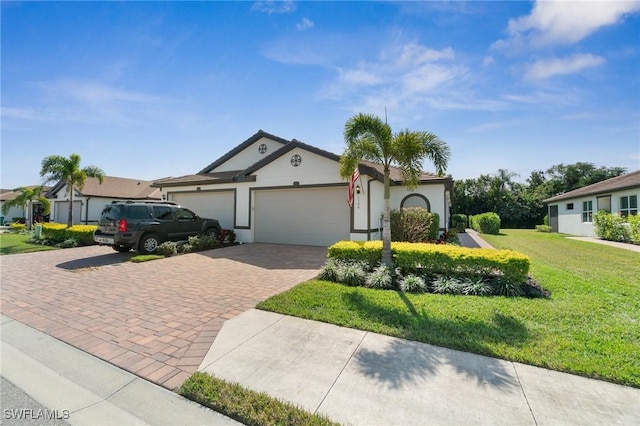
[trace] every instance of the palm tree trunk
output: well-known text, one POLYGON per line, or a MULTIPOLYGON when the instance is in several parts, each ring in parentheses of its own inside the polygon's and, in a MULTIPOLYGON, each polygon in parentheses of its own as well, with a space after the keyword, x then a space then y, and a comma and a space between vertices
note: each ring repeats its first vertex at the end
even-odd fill
POLYGON ((381 263, 393 269, 393 262, 391 250, 391 240, 390 217, 390 181, 389 170, 385 167, 384 180, 384 200, 383 223, 383 228, 382 239, 383 243, 381 263))
POLYGON ((73 223, 73 186, 69 185, 69 204, 68 221, 67 226, 68 228, 72 227, 73 223))

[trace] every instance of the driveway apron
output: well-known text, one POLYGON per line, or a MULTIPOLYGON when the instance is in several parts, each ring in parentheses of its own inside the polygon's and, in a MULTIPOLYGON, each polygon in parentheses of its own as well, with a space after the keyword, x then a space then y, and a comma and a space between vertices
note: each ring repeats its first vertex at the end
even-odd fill
POLYGON ((133 255, 114 253, 111 248, 96 246, 0 257, 1 285, 0 310, 3 314, 153 382, 170 389, 176 388, 198 368, 225 321, 255 306, 258 302, 316 276, 326 257, 326 248, 253 243, 136 264, 126 261, 133 255))

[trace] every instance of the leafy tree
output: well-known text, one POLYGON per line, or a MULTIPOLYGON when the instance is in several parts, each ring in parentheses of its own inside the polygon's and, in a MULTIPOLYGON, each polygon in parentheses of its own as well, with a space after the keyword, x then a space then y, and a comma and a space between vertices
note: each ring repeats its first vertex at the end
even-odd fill
POLYGON ((345 124, 344 133, 346 148, 340 160, 340 173, 343 178, 349 178, 362 160, 366 160, 384 165, 384 189, 383 240, 382 263, 389 266, 393 264, 391 253, 390 207, 389 203, 390 195, 390 167, 397 166, 402 170, 403 184, 411 190, 419 184, 422 171, 422 164, 425 159, 429 159, 435 166, 438 174, 442 175, 446 170, 450 156, 449 146, 436 135, 428 132, 404 130, 394 134, 390 126, 374 115, 359 113, 349 119, 345 124))
POLYGON ((6 214, 11 207, 21 207, 25 213, 27 222, 28 229, 32 229, 33 219, 32 206, 34 202, 39 202, 43 207, 44 215, 49 214, 50 208, 50 201, 42 194, 43 190, 43 186, 37 186, 33 187, 19 187, 13 191, 20 193, 12 200, 4 202, 2 208, 2 213, 6 214))
POLYGON ((49 156, 43 159, 40 176, 45 178, 46 182, 56 181, 64 183, 68 186, 69 194, 69 209, 67 227, 73 226, 73 197, 74 189, 82 190, 86 182, 87 177, 97 178, 101 184, 104 179, 104 172, 99 168, 95 166, 88 166, 80 169, 80 156, 77 154, 71 154, 69 158, 57 155, 49 156))

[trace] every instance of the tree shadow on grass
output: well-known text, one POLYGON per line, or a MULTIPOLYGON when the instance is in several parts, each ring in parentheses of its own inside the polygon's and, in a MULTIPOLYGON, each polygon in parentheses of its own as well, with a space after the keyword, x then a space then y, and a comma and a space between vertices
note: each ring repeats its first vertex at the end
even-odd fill
POLYGON ((360 293, 355 291, 345 295, 346 302, 364 318, 377 323, 388 324, 402 330, 400 337, 414 341, 392 339, 386 347, 379 350, 361 349, 355 354, 361 373, 395 388, 401 387, 405 383, 415 382, 439 374, 449 375, 453 378, 461 375, 465 378, 474 380, 478 385, 489 386, 504 390, 517 386, 517 379, 507 362, 484 356, 473 355, 468 352, 491 356, 494 352, 489 348, 490 343, 502 342, 517 346, 529 339, 529 334, 523 324, 515 318, 496 313, 491 323, 459 318, 443 319, 431 316, 422 308, 419 312, 403 292, 396 292, 405 304, 406 309, 375 304, 368 300, 360 293), (429 342, 435 345, 445 346, 459 350, 446 349, 442 347, 422 344, 417 342, 429 342))

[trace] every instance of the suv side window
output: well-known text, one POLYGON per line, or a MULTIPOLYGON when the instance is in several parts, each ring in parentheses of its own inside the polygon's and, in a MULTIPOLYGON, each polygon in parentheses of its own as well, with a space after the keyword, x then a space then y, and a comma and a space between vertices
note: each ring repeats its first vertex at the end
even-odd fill
POLYGON ((153 206, 153 215, 156 219, 161 220, 173 220, 172 214, 171 212, 171 208, 167 206, 153 206))
POLYGON ((176 216, 178 220, 195 220, 196 218, 196 214, 187 209, 179 207, 181 208, 176 208, 176 216))
POLYGON ((128 206, 127 211, 127 213, 128 219, 133 220, 141 220, 148 219, 149 217, 149 213, 147 207, 148 206, 128 206))

